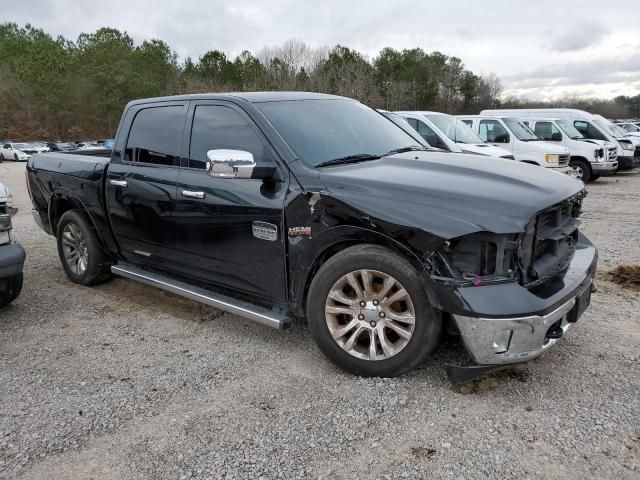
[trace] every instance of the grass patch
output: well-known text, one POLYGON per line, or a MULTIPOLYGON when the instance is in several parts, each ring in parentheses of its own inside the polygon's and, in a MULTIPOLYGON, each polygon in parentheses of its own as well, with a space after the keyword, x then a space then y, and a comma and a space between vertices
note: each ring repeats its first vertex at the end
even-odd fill
POLYGON ((619 265, 605 274, 605 278, 626 288, 629 288, 640 292, 640 265, 626 265, 619 265))

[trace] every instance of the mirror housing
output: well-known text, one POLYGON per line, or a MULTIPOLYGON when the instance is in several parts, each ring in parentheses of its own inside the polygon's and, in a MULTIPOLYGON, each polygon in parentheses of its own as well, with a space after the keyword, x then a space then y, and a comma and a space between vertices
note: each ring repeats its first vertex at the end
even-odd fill
POLYGON ((551 135, 551 141, 562 141, 562 134, 557 132, 551 135))
POLYGON ((217 178, 242 178, 247 179, 252 177, 256 164, 253 156, 250 152, 238 150, 218 149, 207 151, 208 164, 207 169, 210 176, 217 178))

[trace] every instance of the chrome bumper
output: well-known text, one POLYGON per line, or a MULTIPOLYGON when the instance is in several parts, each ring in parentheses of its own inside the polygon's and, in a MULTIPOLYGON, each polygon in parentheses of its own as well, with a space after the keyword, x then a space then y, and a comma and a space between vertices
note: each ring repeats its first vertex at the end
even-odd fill
POLYGON ((609 162, 595 162, 591 163, 591 167, 594 172, 601 175, 603 174, 612 173, 616 171, 618 167, 618 161, 611 161, 609 162))
MULTIPOLYGON (((546 315, 499 319, 470 317, 458 315, 453 315, 466 347, 476 362, 481 365, 500 365, 528 361, 540 355, 549 348, 558 342, 560 338, 549 338, 548 334, 550 327, 560 321, 559 326, 562 330, 562 336, 576 324, 569 321, 569 314, 586 290, 583 290, 580 294, 546 315)), ((586 289, 593 288, 591 282, 586 289)))

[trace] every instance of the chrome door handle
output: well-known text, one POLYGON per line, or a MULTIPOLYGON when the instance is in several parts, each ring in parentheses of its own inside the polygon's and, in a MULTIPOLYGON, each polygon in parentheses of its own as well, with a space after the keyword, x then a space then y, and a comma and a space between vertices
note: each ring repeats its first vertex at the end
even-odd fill
POLYGON ((123 180, 117 180, 111 179, 110 182, 111 185, 118 187, 126 188, 127 186, 127 181, 123 180))
POLYGON ((194 191, 182 190, 182 196, 191 198, 204 199, 205 197, 205 193, 201 191, 194 191))

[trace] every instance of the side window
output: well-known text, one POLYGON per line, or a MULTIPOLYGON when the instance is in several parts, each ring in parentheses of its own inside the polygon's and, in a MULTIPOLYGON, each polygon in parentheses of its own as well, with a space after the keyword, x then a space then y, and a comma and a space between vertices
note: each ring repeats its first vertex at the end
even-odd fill
POLYGON ((164 107, 152 107, 141 110, 136 114, 132 124, 125 152, 125 161, 150 164, 176 166, 180 165, 180 151, 184 122, 184 111, 182 106, 168 106, 164 107))
POLYGON ((481 120, 479 126, 479 130, 478 134, 484 141, 494 143, 509 143, 509 135, 506 129, 502 125, 501 123, 496 120, 481 120))
POLYGON ((471 120, 461 120, 462 122, 471 128, 473 127, 473 121, 471 120))
POLYGON ((429 126, 424 123, 420 121, 416 121, 416 129, 419 134, 423 138, 432 146, 437 146, 442 143, 437 135, 429 126))
POLYGON ((584 137, 588 139, 603 140, 607 140, 607 137, 603 134, 596 128, 593 125, 586 121, 574 121, 574 126, 584 137))
POLYGON ((5 144, 4 146, 3 144, 3 149, 11 149, 11 145, 9 144, 5 144))
POLYGON ((534 132, 541 138, 548 141, 562 141, 562 135, 558 128, 551 122, 536 122, 534 132))
POLYGON ((405 118, 405 119, 413 129, 417 131, 418 129, 418 121, 412 118, 405 118))
POLYGON ((207 151, 217 149, 226 149, 246 151, 252 153, 257 166, 269 162, 265 143, 248 122, 237 112, 230 107, 211 105, 199 105, 195 109, 192 127, 189 157, 189 168, 205 169, 207 162, 207 151))

